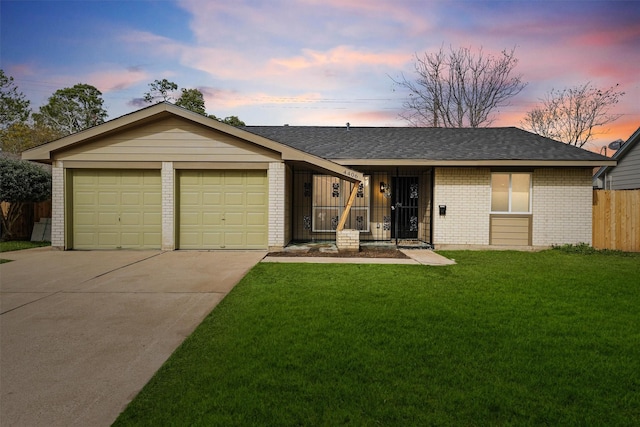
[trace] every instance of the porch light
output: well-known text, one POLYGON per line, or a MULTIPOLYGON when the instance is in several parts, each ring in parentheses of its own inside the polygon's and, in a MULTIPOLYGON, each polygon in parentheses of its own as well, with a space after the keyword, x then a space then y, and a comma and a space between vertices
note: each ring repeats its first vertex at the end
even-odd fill
POLYGON ((380 184, 380 193, 385 193, 385 191, 386 191, 388 187, 385 183, 381 181, 380 184))

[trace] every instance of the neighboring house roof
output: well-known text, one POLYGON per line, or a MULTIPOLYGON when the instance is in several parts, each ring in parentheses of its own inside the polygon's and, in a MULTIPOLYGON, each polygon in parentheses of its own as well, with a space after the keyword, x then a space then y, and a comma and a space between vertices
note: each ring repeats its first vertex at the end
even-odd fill
POLYGON ((326 127, 276 126, 247 126, 242 128, 250 132, 342 164, 379 164, 386 163, 401 164, 405 161, 421 161, 426 164, 517 164, 538 165, 545 164, 583 166, 594 166, 613 163, 606 157, 513 127, 491 128, 429 128, 407 127, 326 127))
MULTIPOLYGON (((610 159, 616 160, 619 164, 633 151, 634 147, 638 145, 640 141, 640 126, 629 138, 614 154, 610 159)), ((612 172, 617 166, 612 165, 601 167, 596 173, 593 178, 594 180, 594 184, 602 184, 602 179, 608 174, 612 172)), ((638 174, 640 175, 640 170, 638 170, 638 174)))

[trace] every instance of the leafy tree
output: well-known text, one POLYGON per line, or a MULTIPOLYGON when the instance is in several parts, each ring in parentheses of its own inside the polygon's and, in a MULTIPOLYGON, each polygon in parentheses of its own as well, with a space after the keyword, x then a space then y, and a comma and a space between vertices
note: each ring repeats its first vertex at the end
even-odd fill
POLYGON ((33 122, 22 122, 15 123, 1 132, 0 140, 0 146, 2 151, 11 153, 18 154, 28 149, 58 138, 62 136, 61 133, 41 123, 33 122))
POLYGON ((10 159, 3 156, 0 160, 0 202, 5 202, 9 205, 2 212, 1 218, 2 222, 3 239, 9 240, 15 236, 14 225, 20 214, 25 203, 36 202, 47 200, 51 194, 51 174, 40 167, 27 161, 10 159))
POLYGON ((543 136, 561 141, 571 145, 582 147, 595 135, 599 133, 595 129, 617 120, 622 115, 610 113, 612 108, 625 93, 617 90, 618 84, 607 89, 600 89, 589 83, 561 90, 551 90, 542 101, 542 106, 539 106, 528 112, 522 122, 522 126, 526 129, 543 136))
MULTIPOLYGON (((181 88, 181 93, 175 103, 178 106, 236 127, 245 126, 245 123, 236 116, 229 116, 221 119, 213 115, 207 115, 205 107, 204 94, 197 88, 191 89, 181 88)), ((173 94, 180 87, 175 83, 164 79, 162 80, 156 80, 148 85, 151 90, 144 94, 143 98, 147 103, 160 102, 170 102, 174 99, 173 94)))
POLYGON ((505 50, 497 57, 490 55, 485 56, 481 47, 476 55, 469 48, 451 49, 447 52, 441 47, 438 52, 426 53, 421 57, 416 54, 415 70, 417 74, 416 80, 409 80, 403 75, 399 81, 393 80, 398 86, 409 91, 409 98, 404 104, 405 112, 400 116, 415 126, 472 127, 489 126, 492 122, 491 113, 521 91, 527 85, 522 80, 522 75, 511 76, 518 62, 515 56, 515 47, 510 51, 505 50))
POLYGON ((23 122, 27 120, 31 112, 29 105, 30 101, 26 99, 23 93, 19 92, 17 86, 15 85, 13 77, 6 75, 2 69, 0 69, 0 131, 3 131, 15 123, 23 122))
POLYGON ((148 103, 171 101, 174 100, 173 93, 178 90, 178 85, 175 83, 166 79, 156 80, 148 85, 150 90, 144 94, 143 99, 148 103))
POLYGON ((205 107, 205 103, 203 95, 201 91, 197 89, 181 89, 181 94, 175 104, 176 105, 197 113, 202 115, 206 115, 205 107))
POLYGON ((246 126, 245 122, 244 122, 237 117, 239 116, 229 116, 224 118, 224 119, 216 117, 215 115, 210 115, 209 117, 214 119, 220 122, 236 127, 246 126))
POLYGON ((49 98, 48 103, 40 108, 38 113, 34 115, 34 119, 39 125, 49 127, 63 136, 78 132, 85 129, 104 123, 107 113, 103 106, 102 94, 96 87, 86 84, 77 84, 72 87, 58 90, 49 98))

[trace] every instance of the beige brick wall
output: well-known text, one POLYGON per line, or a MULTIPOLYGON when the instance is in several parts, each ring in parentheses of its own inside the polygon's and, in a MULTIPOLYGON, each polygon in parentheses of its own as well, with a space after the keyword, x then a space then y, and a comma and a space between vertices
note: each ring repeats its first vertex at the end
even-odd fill
POLYGON ((433 221, 434 232, 433 243, 437 245, 489 245, 490 182, 490 168, 435 168, 434 206, 435 210, 433 221), (446 216, 439 216, 438 205, 447 205, 446 216))
POLYGON ((162 196, 162 237, 161 250, 175 250, 175 173, 173 165, 173 162, 162 162, 161 176, 162 196))
POLYGON ((533 221, 533 237, 532 242, 534 246, 547 246, 555 244, 576 243, 586 242, 591 245, 592 239, 592 178, 591 169, 568 169, 543 168, 533 170, 533 197, 532 201, 533 221))
POLYGON ((336 244, 337 248, 341 251, 358 251, 360 246, 360 233, 358 230, 347 229, 336 232, 336 244))
POLYGON ((285 164, 280 162, 270 162, 268 171, 269 191, 268 222, 269 226, 268 237, 268 245, 270 249, 275 250, 285 247, 285 223, 286 213, 285 195, 286 173, 285 164))
POLYGON ((52 247, 65 248, 65 197, 64 166, 62 161, 54 161, 52 165, 52 227, 51 233, 52 247))

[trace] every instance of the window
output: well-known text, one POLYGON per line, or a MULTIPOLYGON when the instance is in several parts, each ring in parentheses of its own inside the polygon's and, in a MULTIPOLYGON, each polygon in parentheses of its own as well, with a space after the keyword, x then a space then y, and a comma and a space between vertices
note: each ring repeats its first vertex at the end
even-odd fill
POLYGON ((503 213, 531 213, 531 173, 493 173, 491 180, 491 211, 503 213))
MULTIPOLYGON (((313 203, 312 232, 332 232, 336 231, 340 217, 348 201, 352 187, 352 183, 332 176, 322 175, 313 175, 313 203)), ((365 176, 353 203, 345 225, 345 229, 354 229, 362 231, 369 231, 370 190, 369 185, 369 176, 365 176)))

